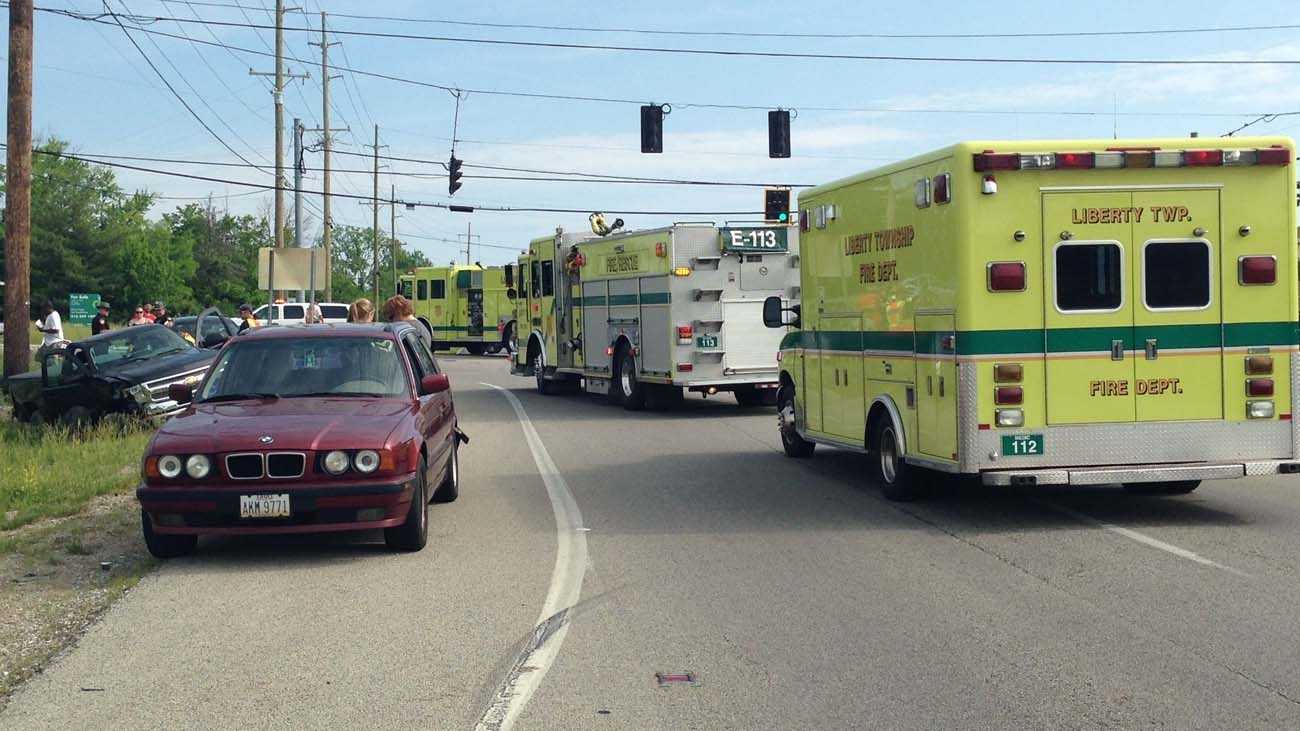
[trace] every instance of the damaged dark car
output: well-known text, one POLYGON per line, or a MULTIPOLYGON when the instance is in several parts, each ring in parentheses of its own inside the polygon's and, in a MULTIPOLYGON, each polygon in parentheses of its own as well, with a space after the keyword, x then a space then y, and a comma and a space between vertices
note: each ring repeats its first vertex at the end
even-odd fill
POLYGON ((216 351, 197 348, 168 328, 160 325, 142 325, 111 331, 49 349, 43 356, 38 369, 6 380, 5 387, 12 399, 15 419, 35 423, 83 424, 92 422, 107 414, 123 414, 159 422, 185 409, 168 395, 172 384, 198 384, 217 355, 216 351))

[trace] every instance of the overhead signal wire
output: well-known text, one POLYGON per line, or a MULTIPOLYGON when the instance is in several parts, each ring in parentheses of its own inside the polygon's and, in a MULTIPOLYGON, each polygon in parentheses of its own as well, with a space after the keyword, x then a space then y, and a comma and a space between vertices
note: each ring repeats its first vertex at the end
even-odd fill
MULTIPOLYGON (((593 50, 674 55, 691 55, 808 60, 879 61, 935 63, 1088 65, 1174 65, 1209 66, 1300 65, 1300 59, 1227 59, 1073 58, 1041 57, 906 55, 896 54, 856 54, 784 51, 767 51, 709 48, 686 48, 504 39, 498 38, 475 38, 372 31, 333 29, 332 34, 346 36, 445 43, 571 50, 593 50)), ((243 28, 270 30, 276 26, 212 20, 196 20, 158 16, 129 15, 128 18, 139 24, 162 22, 182 23, 205 23, 220 27, 243 28)), ((85 19, 95 19, 108 15, 116 18, 119 14, 112 12, 96 15, 64 11, 68 14, 85 19)), ((285 27, 286 31, 319 32, 320 29, 285 27)))
MULTIPOLYGON (((676 109, 769 110, 777 108, 796 109, 806 112, 968 115, 1097 117, 1204 118, 1236 118, 1258 116, 1267 112, 1200 112, 1194 111, 1162 112, 1098 110, 1043 110, 859 107, 807 105, 781 103, 727 104, 703 102, 659 101, 670 104, 676 109)), ((556 94, 511 90, 468 88, 361 69, 351 66, 333 65, 333 69, 361 76, 450 92, 457 91, 482 95, 612 104, 641 105, 653 103, 657 100, 582 95, 556 94)), ((88 22, 113 25, 108 21, 88 15, 60 9, 36 8, 41 11, 88 22)), ((196 43, 219 46, 242 53, 273 58, 273 53, 228 44, 195 39, 196 43)), ((152 28, 132 26, 138 32, 186 41, 183 36, 152 28)), ((287 59, 301 63, 310 63, 287 54, 287 59)))
MULTIPOLYGON (((1244 32, 1279 31, 1300 29, 1300 24, 1287 24, 1100 31, 998 32, 958 33, 818 33, 792 31, 773 32, 661 29, 530 24, 357 14, 330 11, 331 15, 348 19, 463 26, 505 29, 598 33, 602 34, 615 33, 672 36, 769 38, 848 39, 981 39, 1084 38, 1244 32)), ((201 5, 223 8, 242 7, 237 4, 214 2, 197 2, 201 5)), ((178 0, 159 0, 165 3, 182 1, 178 0)))

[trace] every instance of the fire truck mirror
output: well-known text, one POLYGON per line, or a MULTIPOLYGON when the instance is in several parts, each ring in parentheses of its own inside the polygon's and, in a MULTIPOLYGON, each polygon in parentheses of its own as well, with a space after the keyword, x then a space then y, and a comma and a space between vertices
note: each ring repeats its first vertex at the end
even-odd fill
MULTIPOLYGON (((514 264, 507 264, 503 266, 504 282, 507 287, 513 287, 514 283, 514 264)), ((508 294, 509 299, 514 299, 515 294, 508 294)), ((508 291, 513 292, 513 289, 508 291)))
POLYGON ((784 308, 781 296, 771 296, 764 299, 763 310, 763 321, 765 326, 769 328, 777 328, 789 325, 799 328, 799 311, 798 304, 790 308, 784 308), (792 321, 786 322, 783 313, 787 311, 794 312, 795 316, 792 321))
POLYGON ((508 299, 514 301, 517 297, 517 291, 513 287, 506 289, 506 295, 508 299))

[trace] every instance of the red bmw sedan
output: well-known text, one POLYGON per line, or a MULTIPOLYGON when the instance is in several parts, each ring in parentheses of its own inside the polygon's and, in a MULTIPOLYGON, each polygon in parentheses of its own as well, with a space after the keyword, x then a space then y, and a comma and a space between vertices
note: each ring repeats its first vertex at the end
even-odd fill
POLYGON ((323 325, 262 328, 231 339, 196 390, 177 383, 170 396, 190 408, 165 424, 149 443, 142 462, 142 482, 135 492, 142 508, 142 531, 149 550, 160 559, 192 553, 200 535, 299 533, 383 529, 387 546, 396 551, 418 551, 427 543, 427 503, 455 501, 459 491, 458 447, 468 440, 459 429, 448 380, 410 322, 379 325, 323 325))

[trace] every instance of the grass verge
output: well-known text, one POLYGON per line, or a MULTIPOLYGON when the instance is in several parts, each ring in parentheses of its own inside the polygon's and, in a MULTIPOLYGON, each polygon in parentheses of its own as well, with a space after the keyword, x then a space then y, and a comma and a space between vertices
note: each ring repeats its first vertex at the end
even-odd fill
POLYGON ((152 433, 142 426, 122 420, 106 419, 95 426, 76 430, 53 427, 35 427, 6 419, 0 423, 0 453, 4 454, 5 468, 0 480, 0 531, 5 531, 45 518, 77 514, 94 497, 129 490, 137 481, 139 459, 152 433))
POLYGON ((130 495, 116 494, 94 498, 83 512, 69 517, 51 519, 0 533, 0 710, 19 686, 41 670, 53 658, 72 645, 103 612, 157 564, 148 554, 140 535, 138 508, 130 495))

